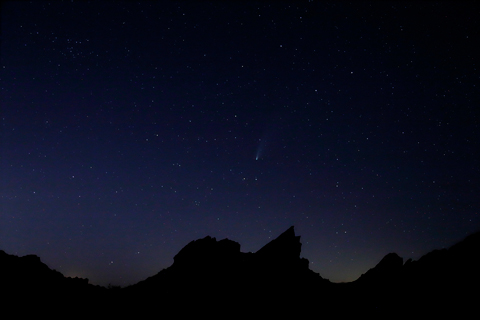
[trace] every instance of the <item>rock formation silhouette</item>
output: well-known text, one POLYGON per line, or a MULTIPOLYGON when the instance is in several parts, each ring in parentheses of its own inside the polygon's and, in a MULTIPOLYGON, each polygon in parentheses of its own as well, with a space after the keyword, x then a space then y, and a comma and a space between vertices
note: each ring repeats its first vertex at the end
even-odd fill
POLYGON ((21 313, 19 316, 37 315, 47 313, 51 318, 56 315, 60 316, 61 311, 57 306, 71 310, 77 310, 76 315, 88 314, 89 310, 98 309, 104 304, 99 302, 101 297, 105 297, 106 288, 90 284, 88 279, 64 277, 60 272, 51 269, 41 261, 39 257, 35 255, 28 255, 21 257, 8 254, 0 249, 0 287, 2 299, 2 311, 4 315, 11 317, 18 315, 9 311, 14 310, 21 313), (79 308, 80 303, 83 307, 79 308))
POLYGON ((179 317, 205 314, 214 317, 262 316, 272 317, 303 314, 310 316, 314 313, 320 317, 327 315, 346 316, 365 315, 376 316, 395 315, 399 316, 424 315, 430 317, 454 313, 458 316, 475 310, 478 301, 479 267, 480 231, 447 249, 435 250, 415 261, 409 260, 404 264, 403 259, 394 253, 387 254, 377 265, 352 282, 339 284, 331 282, 309 269, 309 260, 300 257, 301 243, 292 226, 276 238, 254 253, 241 252, 240 244, 229 239, 217 240, 211 236, 189 242, 174 258, 174 262, 171 266, 140 282, 125 288, 111 290, 89 284, 88 279, 69 278, 43 264, 38 256, 30 255, 19 257, 0 251, 0 283, 5 309, 25 307, 35 315, 47 312, 60 311, 59 306, 72 308, 76 314, 92 315, 101 312, 106 316, 148 316, 152 312, 179 317))
POLYGON ((294 228, 290 227, 278 237, 267 244, 255 253, 244 253, 240 251, 240 244, 228 239, 218 241, 210 236, 190 242, 174 257, 174 263, 170 267, 147 279, 125 289, 126 293, 131 299, 135 298, 144 301, 161 297, 161 301, 168 301, 168 305, 176 305, 184 299, 188 300, 190 305, 194 304, 200 309, 211 304, 204 299, 215 301, 225 309, 242 303, 246 310, 248 305, 266 308, 278 309, 280 301, 288 300, 284 308, 291 306, 291 299, 299 300, 308 295, 308 288, 314 289, 320 285, 331 283, 310 269, 308 260, 300 257, 301 248, 300 237, 295 235, 294 228), (158 288, 163 288, 159 293, 158 288))

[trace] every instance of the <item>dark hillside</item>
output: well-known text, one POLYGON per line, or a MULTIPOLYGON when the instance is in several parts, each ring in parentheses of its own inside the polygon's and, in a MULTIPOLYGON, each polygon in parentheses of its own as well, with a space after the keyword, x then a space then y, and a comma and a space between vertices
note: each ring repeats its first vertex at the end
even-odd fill
POLYGON ((301 249, 300 237, 295 235, 294 228, 290 228, 255 253, 240 252, 240 244, 227 238, 219 241, 209 236, 190 242, 174 258, 174 263, 169 267, 137 284, 121 289, 109 289, 89 284, 88 279, 69 278, 43 264, 38 256, 30 255, 19 257, 0 251, 0 279, 2 294, 7 297, 4 310, 11 308, 30 314, 61 314, 67 307, 79 314, 147 316, 155 310, 164 315, 188 316, 206 314, 216 317, 246 316, 254 314, 259 316, 308 315, 314 312, 319 315, 333 314, 348 316, 363 314, 378 315, 394 313, 406 316, 413 314, 442 315, 447 312, 466 313, 472 311, 478 299, 480 233, 473 234, 450 248, 430 252, 417 261, 408 260, 404 265, 403 259, 394 253, 387 254, 374 268, 369 270, 354 282, 343 284, 332 283, 310 269, 308 260, 300 257, 301 249))

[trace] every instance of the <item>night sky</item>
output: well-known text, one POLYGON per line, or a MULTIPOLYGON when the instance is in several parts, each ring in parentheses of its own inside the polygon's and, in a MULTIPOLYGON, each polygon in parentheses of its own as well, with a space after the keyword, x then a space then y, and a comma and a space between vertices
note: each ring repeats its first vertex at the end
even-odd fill
POLYGON ((0 249, 14 255, 34 254, 66 276, 89 278, 92 284, 124 286, 138 282, 171 265, 175 254, 191 241, 208 236, 240 242, 242 252, 254 252, 293 225, 302 242, 302 257, 309 259, 311 269, 334 282, 355 280, 391 251, 413 260, 432 250, 447 247, 480 229, 480 151, 479 2, 417 2, 229 1, 219 2, 160 1, 156 2, 19 1, 2 3, 1 28, 0 249))

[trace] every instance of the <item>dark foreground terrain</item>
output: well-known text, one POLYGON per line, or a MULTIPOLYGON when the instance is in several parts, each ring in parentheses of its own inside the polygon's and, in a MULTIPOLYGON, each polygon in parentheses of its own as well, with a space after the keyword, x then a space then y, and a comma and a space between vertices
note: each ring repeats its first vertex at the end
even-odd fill
POLYGON ((68 278, 44 265, 38 256, 31 255, 19 257, 0 251, 0 277, 2 320, 6 314, 11 318, 46 315, 55 318, 76 316, 101 317, 169 318, 206 315, 210 317, 227 319, 243 317, 256 318, 270 318, 290 316, 314 318, 362 316, 381 317, 420 317, 453 316, 459 318, 478 317, 480 273, 480 233, 476 233, 449 248, 430 252, 417 261, 405 261, 395 253, 388 254, 374 267, 353 282, 340 284, 331 282, 309 269, 308 259, 300 258, 301 248, 300 237, 295 235, 294 228, 290 228, 255 253, 244 253, 240 251, 240 244, 228 239, 218 241, 214 238, 208 237, 190 242, 175 257, 172 265, 149 278, 126 288, 106 288, 89 284, 88 279, 68 278))

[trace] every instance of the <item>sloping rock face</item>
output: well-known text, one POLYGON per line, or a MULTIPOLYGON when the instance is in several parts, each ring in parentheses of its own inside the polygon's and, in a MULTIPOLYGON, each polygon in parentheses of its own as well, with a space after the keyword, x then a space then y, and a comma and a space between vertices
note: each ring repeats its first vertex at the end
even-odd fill
POLYGON ((267 260, 284 261, 295 260, 300 258, 301 248, 300 236, 296 236, 294 231, 294 227, 292 226, 284 232, 275 239, 268 243, 256 252, 257 259, 267 260))
POLYGON ((0 264, 1 268, 0 277, 0 281, 3 289, 19 291, 25 291, 30 293, 41 292, 47 288, 53 288, 66 290, 75 287, 75 290, 81 290, 88 287, 88 279, 74 278, 65 278, 60 272, 51 269, 45 264, 41 260, 37 255, 28 255, 21 257, 10 255, 0 250, 0 264))
MULTIPOLYGON (((2 296, 3 307, 8 307, 11 311, 20 312, 22 317, 35 316, 45 313, 51 318, 55 318, 60 314, 65 317, 64 309, 74 310, 77 316, 85 314, 97 309, 106 303, 106 288, 90 285, 88 279, 64 277, 60 272, 51 269, 35 255, 28 255, 21 257, 8 254, 0 250, 0 285, 2 296)), ((7 312, 11 317, 14 313, 7 312)))
POLYGON ((476 233, 451 247, 429 252, 416 261, 409 260, 403 265, 403 259, 394 253, 387 254, 374 268, 369 270, 354 282, 347 284, 342 292, 351 306, 360 313, 365 313, 374 311, 380 314, 394 311, 399 315, 409 316, 413 314, 425 315, 430 317, 443 316, 453 313, 457 316, 461 314, 466 316, 477 305, 478 295, 472 291, 480 286, 480 260, 478 256, 480 248, 480 233, 476 233))
POLYGON ((290 289, 297 290, 301 290, 301 287, 308 286, 313 283, 318 284, 324 279, 309 269, 309 261, 304 258, 300 258, 301 248, 300 236, 295 236, 294 227, 292 226, 275 239, 268 243, 263 247, 254 253, 249 266, 253 273, 252 277, 259 276, 262 278, 257 280, 267 283, 271 287, 278 287, 279 284, 290 286, 290 289))

